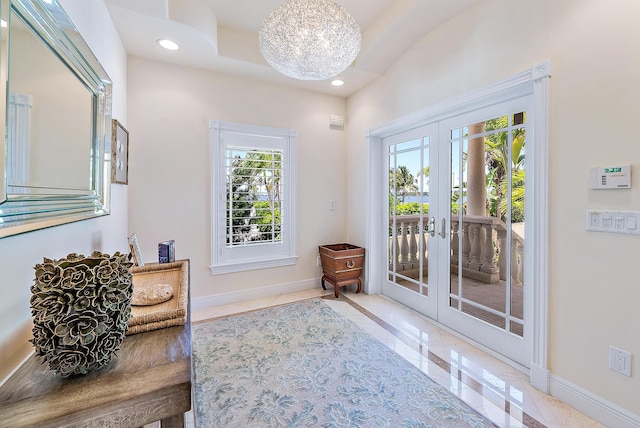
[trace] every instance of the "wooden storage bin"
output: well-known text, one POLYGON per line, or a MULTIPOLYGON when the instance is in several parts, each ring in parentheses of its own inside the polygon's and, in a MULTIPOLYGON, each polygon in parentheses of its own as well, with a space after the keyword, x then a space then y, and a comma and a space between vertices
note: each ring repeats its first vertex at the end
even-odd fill
POLYGON ((187 316, 189 301, 189 283, 190 279, 189 260, 181 260, 171 263, 154 263, 132 268, 133 280, 133 288, 156 284, 169 284, 173 289, 173 297, 165 302, 148 306, 132 306, 131 310, 132 314, 126 334, 130 335, 156 329, 185 324, 187 320, 187 316))
POLYGON ((334 244, 319 246, 319 250, 323 271, 323 275, 321 279, 321 285, 326 291, 325 280, 334 286, 334 294, 336 298, 339 296, 339 287, 355 283, 359 284, 356 293, 362 292, 362 283, 360 277, 363 268, 365 249, 357 246, 345 243, 334 244))

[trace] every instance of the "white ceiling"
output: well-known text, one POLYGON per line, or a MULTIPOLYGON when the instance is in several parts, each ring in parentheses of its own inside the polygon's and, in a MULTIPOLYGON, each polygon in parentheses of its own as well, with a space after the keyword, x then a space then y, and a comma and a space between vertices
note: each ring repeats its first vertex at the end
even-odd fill
POLYGON ((384 73, 391 64, 409 48, 428 33, 456 14, 480 0, 334 0, 348 10, 359 24, 362 34, 362 48, 355 62, 339 76, 347 83, 339 88, 331 86, 328 81, 302 81, 284 76, 271 68, 261 56, 258 46, 258 30, 264 18, 274 9, 287 0, 105 0, 126 50, 131 55, 189 66, 229 73, 342 96, 348 96, 384 73), (166 51, 155 43, 158 38, 170 38, 182 47, 177 51, 166 51))

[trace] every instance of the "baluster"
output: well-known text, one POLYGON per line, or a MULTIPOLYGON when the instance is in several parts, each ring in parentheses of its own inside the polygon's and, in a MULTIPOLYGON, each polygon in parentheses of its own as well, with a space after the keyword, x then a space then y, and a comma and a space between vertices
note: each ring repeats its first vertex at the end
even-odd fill
POLYGON ((511 242, 511 277, 512 285, 522 285, 519 278, 520 265, 518 259, 518 251, 517 247, 520 245, 516 237, 512 237, 511 242))
POLYGON ((404 269, 404 264, 408 263, 409 245, 407 234, 407 226, 405 222, 401 222, 400 250, 401 262, 404 269))
POLYGON ((428 257, 428 242, 429 236, 428 238, 429 232, 428 234, 427 228, 423 227, 421 233, 422 245, 422 249, 421 256, 423 259, 425 265, 426 265, 428 257))
POLYGON ((424 217, 422 226, 421 231, 421 235, 420 240, 421 238, 422 249, 420 253, 421 260, 422 262, 422 266, 421 270, 425 283, 427 280, 428 258, 429 253, 428 252, 429 239, 428 224, 428 217, 424 217))
POLYGON ((419 259, 418 258, 418 246, 416 234, 415 232, 417 225, 415 222, 409 222, 409 257, 408 261, 411 263, 417 263, 419 259))
POLYGON ((506 236, 506 232, 503 228, 499 228, 497 232, 498 236, 499 244, 499 253, 498 264, 500 279, 506 281, 507 277, 507 266, 508 248, 506 236))
POLYGON ((485 231, 484 246, 482 253, 482 266, 481 271, 489 273, 498 273, 497 267, 494 260, 495 256, 495 248, 493 244, 493 231, 494 227, 493 224, 485 224, 484 227, 485 231))
POLYGON ((470 226, 468 222, 463 221, 463 237, 462 244, 463 242, 462 255, 462 268, 468 268, 470 261, 470 256, 471 248, 469 228, 470 226))
POLYGON ((401 255, 400 244, 401 237, 397 235, 399 231, 401 235, 401 224, 400 226, 396 225, 395 244, 394 242, 395 248, 395 258, 394 258, 396 265, 396 271, 397 271, 400 265, 400 259, 401 255))
POLYGON ((469 268, 473 270, 479 270, 481 263, 481 258, 480 260, 481 253, 480 230, 480 224, 470 224, 471 240, 471 248, 470 257, 469 268))
POLYGON ((451 241, 451 262, 450 260, 451 265, 457 265, 459 258, 459 236, 458 232, 459 228, 459 221, 455 220, 457 221, 452 221, 451 228, 452 226, 451 241))
POLYGON ((402 224, 398 221, 396 225, 396 261, 397 269, 400 269, 401 262, 402 262, 401 258, 402 232, 402 224))
POLYGON ((389 270, 393 271, 393 266, 394 262, 393 258, 394 250, 394 239, 395 233, 394 235, 393 230, 390 226, 390 235, 388 239, 388 258, 389 270))
POLYGON ((524 278, 523 279, 524 273, 524 243, 520 241, 518 241, 518 259, 519 263, 518 276, 518 284, 523 284, 524 278))

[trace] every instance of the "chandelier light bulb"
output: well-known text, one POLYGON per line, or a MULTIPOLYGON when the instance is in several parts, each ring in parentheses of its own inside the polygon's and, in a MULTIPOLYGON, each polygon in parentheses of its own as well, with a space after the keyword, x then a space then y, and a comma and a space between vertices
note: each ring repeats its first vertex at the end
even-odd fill
POLYGON ((352 16, 341 6, 333 2, 325 0, 291 0, 277 7, 264 21, 259 31, 259 48, 266 61, 275 69, 285 75, 302 80, 326 80, 343 72, 357 57, 361 44, 361 35, 359 27, 352 16))

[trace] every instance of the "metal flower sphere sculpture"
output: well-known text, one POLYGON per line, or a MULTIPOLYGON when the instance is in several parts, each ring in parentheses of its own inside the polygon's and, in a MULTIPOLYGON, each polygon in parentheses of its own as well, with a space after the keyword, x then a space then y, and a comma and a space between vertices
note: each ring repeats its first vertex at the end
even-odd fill
POLYGON ((87 373, 108 364, 113 356, 119 349, 125 334, 131 314, 131 299, 133 288, 132 265, 129 255, 117 252, 112 256, 95 251, 89 258, 73 253, 60 260, 44 259, 43 263, 35 265, 35 282, 31 288, 32 296, 30 300, 34 325, 32 342, 38 355, 42 357, 52 370, 64 377, 87 373))
POLYGON ((259 48, 263 56, 272 67, 283 74, 300 80, 324 80, 335 76, 342 72, 357 58, 361 45, 361 35, 359 27, 355 20, 342 6, 328 0, 290 0, 277 8, 265 18, 259 32, 259 48))

